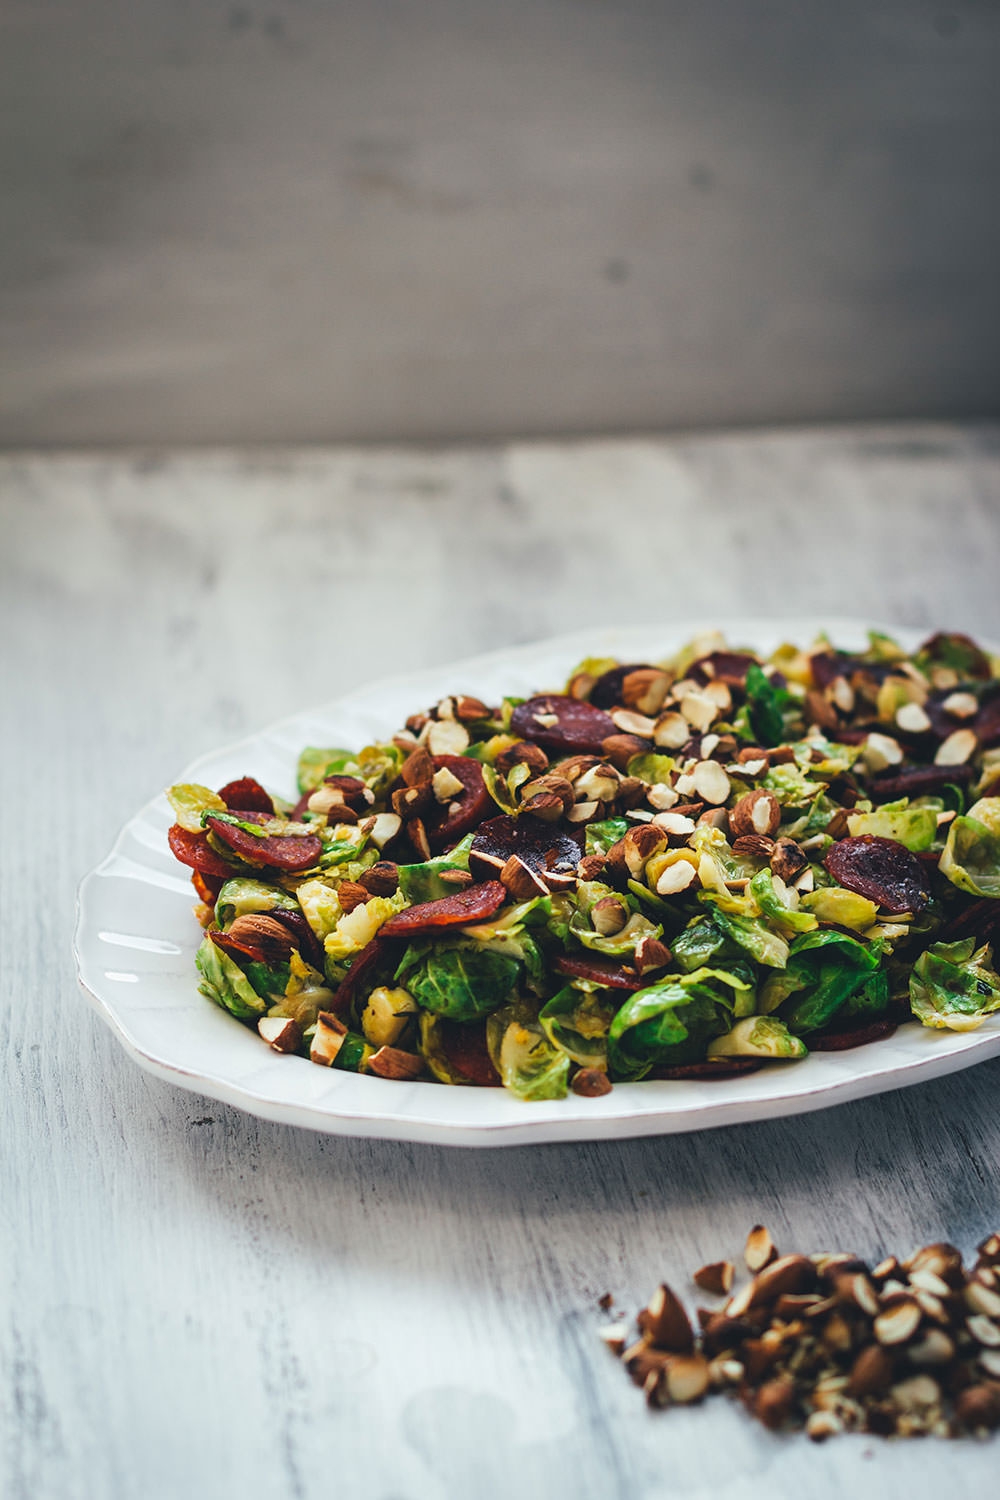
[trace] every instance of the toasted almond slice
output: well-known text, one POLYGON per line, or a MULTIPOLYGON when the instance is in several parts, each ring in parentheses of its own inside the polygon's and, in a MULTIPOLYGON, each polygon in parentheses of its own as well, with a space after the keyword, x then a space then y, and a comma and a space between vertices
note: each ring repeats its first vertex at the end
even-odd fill
POLYGON ((697 873, 694 866, 687 860, 678 860, 677 862, 666 867, 658 878, 656 885, 657 894, 664 896, 679 893, 691 887, 695 882, 697 873))
POLYGON ((974 694, 968 692, 961 691, 950 694, 942 703, 942 709, 952 717, 961 719, 972 718, 978 713, 979 704, 974 694))
POLYGON ((708 1362, 702 1354, 695 1353, 690 1355, 679 1355, 669 1360, 666 1366, 666 1389, 670 1400, 678 1404, 688 1404, 701 1400, 707 1392, 710 1383, 708 1362))
POLYGON ((582 823, 591 818, 598 809, 600 805, 595 799, 574 804, 565 815, 567 821, 571 823, 582 823))
POLYGON ((745 1262, 749 1270, 755 1274, 777 1258, 778 1253, 768 1230, 763 1224, 757 1224, 750 1231, 746 1242, 744 1254, 745 1262))
POLYGON ((659 717, 654 724, 653 735, 654 743, 660 748, 678 749, 691 738, 690 726, 680 714, 675 712, 667 712, 659 717))
POLYGON ((975 752, 978 746, 978 738, 971 729, 963 728, 955 731, 944 740, 938 748, 934 758, 936 765, 947 766, 965 764, 975 752))
POLYGON ((300 1026, 293 1018, 264 1016, 260 1018, 257 1024, 258 1032, 273 1050, 282 1053, 294 1052, 301 1043, 302 1035, 300 1026))
POLYGON ((1000 1327, 994 1320, 982 1313, 974 1313, 966 1321, 966 1327, 976 1342, 986 1347, 995 1348, 1000 1347, 1000 1327))
POLYGON ((898 741, 889 736, 874 732, 869 734, 862 748, 862 756, 869 770, 877 773, 901 762, 903 758, 903 753, 898 741))
POLYGON ((694 832, 695 826, 694 820, 681 813, 666 811, 657 814, 652 820, 655 825, 663 830, 670 836, 687 836, 694 832))
POLYGON ((454 719, 444 719, 432 722, 428 731, 427 745, 431 755, 461 755, 470 743, 469 732, 462 723, 454 719))
POLYGON ((692 774, 694 789, 698 796, 714 805, 724 804, 730 793, 731 785, 729 778, 720 764, 710 760, 701 760, 696 765, 692 774))
POLYGON ((692 729, 703 732, 708 730, 720 713, 720 706, 700 690, 683 696, 679 702, 680 713, 692 729))
POLYGON ((921 705, 915 702, 909 702, 900 706, 896 712, 895 719, 897 726, 906 733, 925 733, 931 726, 931 720, 921 705))
POLYGON ((649 805, 658 811, 665 811, 675 805, 679 799, 678 793, 665 783, 656 783, 649 787, 646 796, 649 805))
POLYGON ((618 730, 623 733, 636 735, 648 739, 653 737, 656 726, 654 719, 640 713, 626 709, 614 709, 611 714, 611 718, 618 730))
POLYGON ((694 1273, 693 1278, 695 1284, 704 1291, 717 1296, 728 1295, 732 1286, 734 1274, 733 1264, 727 1260, 706 1264, 694 1273))
POLYGON ((464 784, 446 767, 442 767, 435 772, 432 781, 432 789, 435 799, 439 802, 449 802, 464 791, 464 784))
POLYGON ((874 1320, 874 1333, 881 1345, 894 1345, 904 1343, 916 1333, 923 1316, 921 1308, 913 1298, 902 1296, 885 1308, 874 1320))

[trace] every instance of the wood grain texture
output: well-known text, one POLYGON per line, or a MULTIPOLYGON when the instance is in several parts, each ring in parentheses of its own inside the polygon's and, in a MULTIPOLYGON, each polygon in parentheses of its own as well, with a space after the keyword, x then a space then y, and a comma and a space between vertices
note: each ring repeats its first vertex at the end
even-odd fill
POLYGON ((825 609, 1000 635, 994 571, 1000 534, 1000 429, 934 426, 476 451, 17 457, 0 460, 3 532, 0 585, 6 655, 0 744, 7 824, 0 846, 4 913, 0 1199, 4 1307, 0 1327, 0 1491, 7 1500, 118 1500, 256 1496, 287 1500, 466 1500, 467 1496, 725 1500, 869 1495, 980 1500, 994 1482, 996 1445, 841 1440, 822 1448, 765 1434, 720 1401, 700 1410, 651 1415, 597 1339, 597 1296, 609 1290, 630 1310, 665 1276, 690 1295, 689 1270, 721 1254, 738 1255, 750 1223, 764 1219, 783 1249, 849 1246, 868 1256, 948 1236, 967 1249, 1000 1221, 1000 1061, 910 1090, 811 1116, 665 1140, 474 1153, 321 1137, 257 1120, 150 1079, 129 1061, 78 995, 69 950, 75 883, 107 850, 117 826, 200 750, 375 675, 593 621, 825 609))
POLYGON ((260 0, 12 0, 0 9, 0 179, 6 231, 0 238, 0 328, 18 357, 0 363, 0 444, 426 441, 899 416, 997 414, 1000 227, 999 7, 884 0, 772 0, 763 6, 716 0, 260 0))

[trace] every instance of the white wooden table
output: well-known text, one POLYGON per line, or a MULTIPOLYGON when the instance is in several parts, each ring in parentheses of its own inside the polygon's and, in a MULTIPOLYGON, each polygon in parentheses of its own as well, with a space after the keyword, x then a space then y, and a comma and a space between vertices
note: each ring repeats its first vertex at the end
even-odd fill
POLYGON ((6 457, 2 475, 3 768, 2 1263, 0 1490, 6 1500, 150 1500, 255 1496, 295 1500, 465 1500, 469 1497, 831 1497, 847 1495, 976 1500, 994 1491, 998 1444, 773 1438, 720 1400, 694 1411, 651 1414, 597 1339, 597 1297, 609 1289, 631 1311, 664 1275, 690 1295, 689 1270, 723 1253, 738 1254, 749 1225, 763 1218, 784 1248, 851 1247, 868 1257, 949 1236, 966 1249, 1000 1223, 1000 1060, 925 1086, 820 1114, 689 1137, 487 1153, 338 1140, 259 1121, 149 1078, 130 1062, 77 993, 69 947, 76 882, 108 849, 118 825, 200 751, 377 675, 595 621, 828 611, 999 634, 1000 429, 926 426, 467 451, 6 457))

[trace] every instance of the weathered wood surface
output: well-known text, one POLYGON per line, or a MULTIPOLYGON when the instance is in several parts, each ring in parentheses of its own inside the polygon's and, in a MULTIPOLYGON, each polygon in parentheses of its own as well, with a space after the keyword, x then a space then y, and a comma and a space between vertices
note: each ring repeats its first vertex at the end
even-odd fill
POLYGON ((884 1495, 979 1500, 994 1487, 998 1446, 843 1439, 823 1447, 767 1435, 720 1401, 694 1412, 651 1414, 598 1341, 596 1298, 608 1289, 630 1309, 665 1275, 690 1292, 689 1269, 741 1246, 749 1225, 763 1218, 783 1247, 851 1246, 867 1256, 948 1236, 967 1248, 1000 1222, 1000 1061, 908 1091, 807 1117, 660 1141, 472 1152, 336 1140, 262 1122, 148 1078, 125 1055, 77 993, 69 950, 76 882, 107 850, 119 824, 197 752, 371 676, 596 620, 710 619, 722 612, 846 611, 926 626, 939 622, 999 636, 1000 431, 923 426, 824 433, 474 451, 35 458, 2 460, 4 900, 0 1209, 4 1297, 0 1491, 7 1500, 169 1500, 179 1496, 434 1500, 500 1496, 717 1500, 884 1495))

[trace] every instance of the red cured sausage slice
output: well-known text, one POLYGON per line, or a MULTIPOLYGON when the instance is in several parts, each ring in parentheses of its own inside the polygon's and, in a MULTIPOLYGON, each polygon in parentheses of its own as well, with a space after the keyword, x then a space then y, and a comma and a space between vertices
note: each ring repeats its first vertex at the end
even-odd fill
POLYGON ((889 1037, 897 1030, 897 1024, 894 1020, 875 1020, 866 1025, 847 1030, 810 1037, 808 1043, 810 1051, 832 1051, 847 1050, 889 1037))
POLYGON ((391 917, 382 927, 379 935, 386 938, 397 937, 412 937, 485 920, 496 913, 504 903, 508 893, 499 881, 487 881, 467 888, 441 899, 413 906, 391 917))
POLYGON ((556 971, 569 977, 587 980, 611 989, 635 991, 643 987, 645 982, 636 971, 615 963, 611 958, 595 954, 558 954, 553 961, 553 967, 556 971))
MULTIPOLYGON (((207 825, 218 839, 229 847, 244 861, 252 865, 294 871, 307 869, 316 864, 322 851, 322 842, 317 835, 276 835, 259 837, 236 825, 225 822, 215 816, 208 816, 207 825)), ((251 812, 244 815, 244 821, 265 824, 268 820, 267 815, 251 812)))
POLYGON ((480 764, 471 758, 454 755, 439 755, 432 758, 435 771, 446 769, 462 783, 463 791, 446 803, 436 803, 422 818, 432 851, 442 849, 458 841, 482 820, 494 805, 486 788, 480 764))
POLYGON ((826 867, 841 885, 877 903, 890 913, 922 910, 930 900, 926 878, 919 860, 901 844, 892 839, 863 835, 844 839, 832 846, 825 860, 826 867))
POLYGON ((234 866, 228 863, 210 847, 206 832, 192 833, 176 824, 169 829, 167 837, 170 850, 179 861, 206 876, 215 876, 226 880, 235 873, 234 866))
POLYGON ((461 1023, 441 1018, 438 1024, 438 1036, 441 1049, 450 1065, 472 1084, 491 1087, 500 1087, 501 1081, 489 1054, 484 1023, 461 1023))
POLYGON ((217 876, 205 875, 195 869, 191 878, 195 889, 204 904, 214 906, 221 888, 225 882, 223 877, 217 876))
POLYGON ((970 781, 974 773, 970 765, 920 766, 905 768, 871 778, 868 787, 872 800, 877 804, 897 800, 905 796, 911 798, 935 794, 948 784, 962 786, 970 781))
POLYGON ((354 958, 350 968, 335 993, 329 1009, 342 1014, 348 1009, 360 984, 371 976, 382 955, 382 929, 354 958))
POLYGON ((611 716, 587 702, 562 695, 544 695, 529 699, 514 709, 511 718, 511 728, 514 733, 545 748, 570 752, 578 751, 601 755, 603 741, 618 732, 611 716))
POLYGON ((544 875, 553 872, 572 876, 581 857, 581 843, 564 829, 527 814, 514 817, 504 814, 481 824, 470 849, 470 866, 474 873, 487 876, 502 869, 508 858, 516 854, 530 869, 544 875))
POLYGON ((274 804, 271 797, 255 778, 247 776, 226 784, 218 793, 228 809, 235 812, 253 811, 273 816, 275 812, 274 804))
POLYGON ((732 1057, 724 1058, 706 1059, 702 1061, 655 1069, 651 1076, 661 1079, 678 1080, 692 1079, 697 1080, 722 1080, 757 1071, 763 1063, 756 1059, 732 1057))

